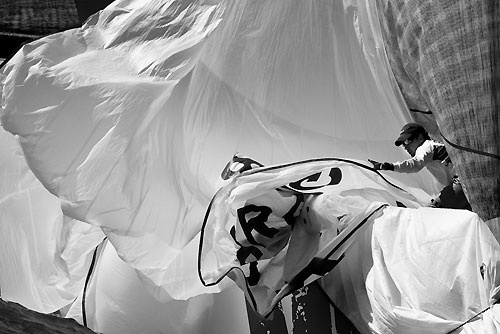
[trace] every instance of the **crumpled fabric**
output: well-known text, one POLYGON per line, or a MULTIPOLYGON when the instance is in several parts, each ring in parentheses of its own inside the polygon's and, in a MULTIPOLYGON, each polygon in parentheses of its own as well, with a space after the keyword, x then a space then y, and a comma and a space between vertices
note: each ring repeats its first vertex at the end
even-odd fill
POLYGON ((320 282, 323 288, 337 306, 342 309, 362 333, 447 333, 458 327, 465 333, 496 333, 499 327, 497 302, 499 297, 500 287, 498 274, 500 254, 500 246, 484 222, 474 213, 464 210, 423 208, 415 209, 388 206, 382 215, 377 217, 370 228, 354 242, 344 261, 320 282), (475 317, 483 311, 483 316, 475 317))
MULTIPOLYGON (((60 200, 48 216, 59 215, 60 205, 64 216, 98 227, 106 236, 121 260, 133 269, 148 292, 157 300, 187 299, 222 290, 225 286, 203 287, 197 273, 197 259, 202 221, 211 198, 217 192, 220 171, 233 152, 243 152, 267 166, 320 157, 337 157, 361 160, 375 158, 386 161, 402 160, 407 154, 393 145, 394 136, 410 116, 385 64, 383 53, 376 42, 369 62, 378 66, 375 71, 366 61, 370 48, 361 49, 353 22, 354 10, 340 2, 324 1, 140 1, 118 0, 88 20, 83 27, 48 36, 24 46, 2 69, 0 85, 2 128, 18 136, 27 165, 43 186, 60 200)), ((416 198, 429 198, 438 191, 430 175, 423 172, 415 176, 390 174, 396 184, 413 189, 416 198)), ((12 289, 12 299, 22 300, 20 289, 12 289)), ((13 276, 3 271, 5 281, 13 285, 13 276)), ((40 293, 40 298, 29 295, 24 299, 51 300, 40 293)), ((9 205, 4 214, 20 215, 9 205)), ((49 225, 49 217, 38 224, 41 229, 49 225)), ((123 291, 124 303, 134 303, 123 291)), ((2 294, 10 288, 2 283, 2 294)))
MULTIPOLYGON (((234 166, 232 176, 213 198, 207 211, 201 232, 199 260, 199 274, 205 285, 212 286, 227 276, 234 280, 245 294, 250 305, 263 317, 269 316, 280 300, 302 287, 324 276, 343 260, 351 245, 373 221, 386 205, 419 208, 423 203, 409 191, 399 187, 373 169, 357 161, 340 159, 315 159, 265 167, 253 160, 236 156, 227 165, 234 166)), ((227 168, 222 173, 223 179, 227 172, 227 168)))
POLYGON ((261 316, 267 316, 283 297, 316 280, 334 304, 351 319, 362 333, 447 333, 457 328, 466 333, 480 332, 493 334, 499 326, 496 304, 500 296, 500 246, 488 227, 476 214, 466 210, 438 209, 423 206, 410 192, 396 186, 373 169, 355 161, 332 159, 316 159, 266 167, 252 159, 246 160, 239 155, 228 162, 232 172, 209 206, 202 230, 199 264, 200 276, 208 286, 227 276, 234 280, 245 294, 248 302, 261 316))
MULTIPOLYGON (((350 21, 352 13, 345 12, 341 3, 321 2, 240 2, 168 1, 150 0, 146 1, 117 1, 89 19, 83 27, 48 36, 26 45, 2 68, 1 99, 2 127, 18 136, 30 168, 45 187, 61 199, 64 215, 101 228, 121 258, 135 268, 150 292, 160 300, 182 299, 217 290, 203 287, 196 274, 196 267, 184 263, 196 263, 197 243, 193 240, 199 233, 205 210, 217 188, 218 175, 228 157, 238 150, 268 165, 324 156, 335 156, 362 159, 375 157, 399 160, 406 154, 392 145, 394 131, 408 120, 408 115, 396 98, 382 97, 367 64, 350 21)), ((434 191, 428 174, 404 177, 405 182, 429 197, 434 191)), ((381 75, 377 81, 389 80, 381 75)))
POLYGON ((77 295, 82 291, 94 248, 102 241, 104 235, 99 228, 65 216, 61 213, 60 200, 45 189, 28 167, 17 138, 0 128, 0 176, 1 180, 0 195, 0 290, 2 299, 16 302, 38 312, 52 313, 72 303, 77 295))

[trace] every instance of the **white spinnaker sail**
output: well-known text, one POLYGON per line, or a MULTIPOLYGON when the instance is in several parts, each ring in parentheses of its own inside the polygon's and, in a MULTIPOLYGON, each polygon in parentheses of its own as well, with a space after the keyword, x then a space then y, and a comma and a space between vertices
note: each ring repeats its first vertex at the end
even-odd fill
MULTIPOLYGON (((409 118, 404 104, 394 87, 379 46, 361 48, 353 21, 354 9, 340 2, 322 1, 151 1, 116 1, 80 28, 49 36, 25 46, 2 70, 2 127, 18 136, 29 166, 45 187, 61 199, 64 215, 101 228, 121 259, 134 269, 149 292, 160 301, 166 302, 218 291, 220 287, 209 289, 202 286, 196 272, 197 240, 204 214, 211 197, 215 193, 218 177, 228 158, 239 151, 267 165, 320 157, 338 157, 356 159, 400 160, 407 156, 392 144, 397 131, 409 118), (371 62, 379 71, 367 65, 365 54, 371 50, 371 62)), ((438 190, 428 173, 416 175, 391 175, 419 198, 427 198, 438 190)))

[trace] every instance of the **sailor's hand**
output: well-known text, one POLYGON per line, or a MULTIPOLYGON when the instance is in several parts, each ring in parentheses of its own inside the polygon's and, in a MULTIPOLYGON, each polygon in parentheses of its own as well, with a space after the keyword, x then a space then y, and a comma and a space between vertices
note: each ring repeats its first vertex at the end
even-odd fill
POLYGON ((448 156, 443 160, 441 162, 444 166, 448 166, 451 162, 451 160, 449 156, 448 156))
POLYGON ((386 162, 380 162, 369 159, 367 160, 371 163, 372 163, 374 169, 377 170, 389 170, 393 171, 394 170, 394 166, 392 163, 386 162))

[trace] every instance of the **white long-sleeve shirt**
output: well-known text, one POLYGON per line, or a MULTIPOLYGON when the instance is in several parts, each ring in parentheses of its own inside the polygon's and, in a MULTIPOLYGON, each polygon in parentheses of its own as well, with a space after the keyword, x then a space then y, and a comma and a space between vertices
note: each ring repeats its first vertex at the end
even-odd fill
POLYGON ((456 174, 452 163, 445 164, 443 161, 447 156, 446 150, 443 144, 430 140, 426 140, 423 144, 416 149, 415 156, 406 160, 394 163, 394 171, 404 173, 415 173, 426 167, 433 176, 444 186, 448 185, 456 174))

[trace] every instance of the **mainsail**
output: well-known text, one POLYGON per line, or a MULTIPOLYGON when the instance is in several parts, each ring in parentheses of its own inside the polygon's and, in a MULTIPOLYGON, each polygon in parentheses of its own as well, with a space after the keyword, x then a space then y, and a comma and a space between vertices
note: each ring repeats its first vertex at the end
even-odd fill
POLYGON ((442 138, 464 184, 468 198, 475 212, 485 221, 500 217, 500 120, 498 115, 500 92, 498 88, 500 77, 499 71, 500 5, 497 1, 457 1, 451 4, 446 1, 414 1, 387 0, 377 1, 378 13, 371 18, 380 21, 386 50, 394 75, 410 108, 419 111, 430 111, 431 118, 437 123, 436 134, 442 138))

